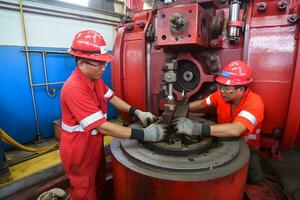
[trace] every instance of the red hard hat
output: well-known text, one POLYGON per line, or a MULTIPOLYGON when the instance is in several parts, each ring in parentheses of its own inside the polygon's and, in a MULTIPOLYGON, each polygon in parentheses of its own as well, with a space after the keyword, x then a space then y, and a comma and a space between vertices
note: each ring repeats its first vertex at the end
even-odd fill
POLYGON ((106 47, 106 43, 102 35, 95 31, 91 30, 86 30, 80 32, 76 34, 73 40, 71 48, 67 51, 72 55, 78 57, 85 58, 98 61, 112 61, 112 57, 111 55, 107 53, 106 47))
POLYGON ((216 79, 216 81, 222 84, 227 85, 245 85, 251 82, 252 82, 253 79, 251 77, 251 71, 247 64, 240 60, 238 60, 230 63, 222 69, 220 74, 216 79))

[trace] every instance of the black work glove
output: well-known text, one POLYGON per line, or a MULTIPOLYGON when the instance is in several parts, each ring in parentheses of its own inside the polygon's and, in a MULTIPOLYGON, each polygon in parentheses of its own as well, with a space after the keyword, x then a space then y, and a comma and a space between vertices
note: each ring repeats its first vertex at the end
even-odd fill
POLYGON ((179 117, 181 118, 174 119, 172 124, 176 132, 180 134, 184 134, 190 136, 194 136, 209 137, 210 135, 210 127, 208 124, 204 124, 199 122, 195 122, 183 117, 179 117))

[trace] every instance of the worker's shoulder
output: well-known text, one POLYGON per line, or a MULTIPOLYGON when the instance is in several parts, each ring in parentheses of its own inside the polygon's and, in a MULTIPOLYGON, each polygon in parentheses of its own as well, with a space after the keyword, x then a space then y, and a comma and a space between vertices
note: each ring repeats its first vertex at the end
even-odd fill
POLYGON ((263 100, 262 100, 261 96, 249 89, 248 97, 247 98, 247 102, 251 104, 255 104, 256 106, 260 106, 258 105, 264 106, 263 100))
POLYGON ((83 83, 78 76, 73 76, 71 75, 65 82, 62 88, 62 89, 61 93, 64 94, 70 91, 74 91, 74 92, 82 90, 86 90, 86 85, 84 84, 83 83))

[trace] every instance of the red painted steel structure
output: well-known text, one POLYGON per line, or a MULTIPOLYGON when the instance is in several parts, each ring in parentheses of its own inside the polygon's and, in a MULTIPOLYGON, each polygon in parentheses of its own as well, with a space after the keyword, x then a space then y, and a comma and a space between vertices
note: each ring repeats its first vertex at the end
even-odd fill
MULTIPOLYGON (((157 3, 155 11, 144 11, 133 16, 132 20, 120 25, 114 48, 113 75, 113 84, 117 95, 139 108, 145 110, 150 110, 159 115, 162 111, 161 105, 163 101, 159 96, 162 72, 162 68, 166 60, 173 58, 180 60, 185 60, 193 62, 201 72, 201 78, 197 85, 188 95, 189 100, 198 98, 209 93, 207 83, 213 81, 214 73, 210 72, 206 54, 217 56, 219 65, 223 66, 232 60, 241 59, 247 62, 252 69, 254 81, 250 86, 253 90, 261 95, 265 103, 265 118, 262 131, 266 139, 262 139, 262 147, 273 149, 274 157, 278 149, 273 147, 279 146, 278 141, 283 149, 290 149, 296 144, 300 143, 300 131, 299 126, 300 114, 299 93, 300 89, 299 70, 299 28, 297 15, 300 16, 299 0, 264 1, 258 0, 250 1, 242 7, 239 13, 240 19, 244 21, 224 24, 222 33, 213 38, 212 31, 214 27, 213 20, 217 13, 224 12, 225 23, 229 17, 229 7, 228 3, 222 4, 218 1, 204 1, 200 0, 191 4, 187 1, 181 1, 165 6, 157 3), (184 32, 178 33, 169 33, 170 25, 168 19, 175 11, 183 16, 188 22, 184 32), (229 25, 243 25, 238 38, 233 42, 228 42, 225 27, 229 25)), ((175 96, 180 100, 180 91, 174 90, 175 96)))
MULTIPOLYGON (((161 115, 164 110, 164 105, 167 101, 166 94, 167 88, 172 80, 173 69, 177 73, 172 94, 175 98, 175 103, 182 98, 181 93, 182 89, 188 91, 186 98, 190 101, 205 96, 214 91, 214 78, 223 66, 234 60, 240 59, 245 61, 252 70, 254 80, 249 87, 262 96, 265 104, 265 118, 262 129, 261 147, 267 149, 267 155, 280 160, 279 148, 290 149, 296 144, 300 144, 300 106, 299 102, 300 78, 299 27, 298 23, 300 12, 300 0, 263 1, 257 0, 251 0, 247 3, 237 4, 235 0, 231 1, 203 0, 193 1, 180 0, 170 4, 164 4, 160 1, 155 3, 153 10, 142 11, 120 25, 114 48, 114 57, 112 71, 113 84, 117 95, 140 109, 151 111, 157 115, 161 115), (170 65, 175 59, 176 65, 170 65), (166 75, 171 77, 166 82, 166 75), (175 70, 171 66, 178 66, 175 70)), ((112 161, 114 180, 115 199, 241 199, 247 170, 245 166, 228 176, 212 180, 195 181, 191 182, 166 180, 162 178, 156 178, 130 169, 130 162, 123 163, 114 157, 112 161)), ((125 119, 129 120, 128 116, 122 114, 125 119)))
POLYGON ((213 199, 217 200, 226 199, 238 200, 243 198, 246 176, 248 169, 248 164, 247 164, 235 173, 225 177, 213 180, 201 181, 189 181, 191 182, 166 180, 155 178, 138 173, 135 172, 125 167, 113 157, 112 161, 114 178, 115 176, 119 179, 113 182, 114 192, 114 200, 151 200, 156 199, 165 200, 169 199, 176 200, 188 199, 195 200, 208 200, 213 199))

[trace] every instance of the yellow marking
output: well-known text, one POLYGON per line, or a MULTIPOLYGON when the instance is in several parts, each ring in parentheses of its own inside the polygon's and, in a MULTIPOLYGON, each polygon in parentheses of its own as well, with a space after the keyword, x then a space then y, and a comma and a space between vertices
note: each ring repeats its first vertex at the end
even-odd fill
POLYGON ((104 139, 104 145, 107 145, 111 143, 112 137, 110 136, 105 136, 104 139))
MULTIPOLYGON (((9 168, 12 175, 11 176, 11 180, 9 181, 13 181, 18 180, 25 177, 37 172, 41 171, 45 169, 61 163, 60 155, 59 154, 59 150, 56 150, 45 154, 31 159, 15 165, 10 167, 9 168)), ((107 145, 111 143, 112 137, 110 136, 105 136, 104 139, 104 145, 107 145)), ((0 184, 0 187, 8 183, 9 182, 5 182, 0 184)))

